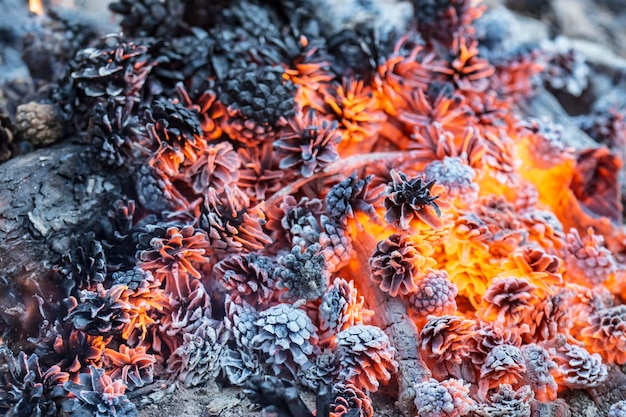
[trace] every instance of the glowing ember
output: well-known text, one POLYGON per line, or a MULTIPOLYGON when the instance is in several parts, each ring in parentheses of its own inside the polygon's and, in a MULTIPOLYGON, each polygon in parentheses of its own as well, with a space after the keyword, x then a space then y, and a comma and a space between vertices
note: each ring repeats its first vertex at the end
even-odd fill
POLYGON ((42 0, 29 0, 29 11, 37 15, 43 15, 44 13, 44 9, 43 5, 42 0))

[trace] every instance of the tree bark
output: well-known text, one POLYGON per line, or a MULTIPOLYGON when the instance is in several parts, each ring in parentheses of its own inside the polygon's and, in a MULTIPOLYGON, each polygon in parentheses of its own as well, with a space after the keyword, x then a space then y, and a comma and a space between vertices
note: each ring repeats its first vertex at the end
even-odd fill
POLYGON ((89 154, 86 146, 65 142, 56 146, 35 151, 0 164, 0 272, 0 331, 24 329, 37 304, 32 294, 41 294, 45 299, 53 295, 55 288, 51 280, 54 264, 64 252, 70 250, 75 236, 79 236, 93 226, 110 208, 113 201, 118 198, 121 188, 120 178, 104 172, 89 154))

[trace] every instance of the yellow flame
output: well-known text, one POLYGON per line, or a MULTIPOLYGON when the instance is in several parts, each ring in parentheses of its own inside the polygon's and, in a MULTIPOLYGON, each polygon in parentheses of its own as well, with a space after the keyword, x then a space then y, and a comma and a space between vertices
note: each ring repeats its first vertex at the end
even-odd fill
POLYGON ((44 14, 44 10, 42 0, 29 0, 29 11, 37 15, 42 15, 44 14))

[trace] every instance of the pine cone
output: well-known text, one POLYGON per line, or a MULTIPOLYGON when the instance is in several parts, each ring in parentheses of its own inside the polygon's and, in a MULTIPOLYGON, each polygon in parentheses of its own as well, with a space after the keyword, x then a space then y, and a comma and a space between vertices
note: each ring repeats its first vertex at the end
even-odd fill
POLYGON ((183 335, 183 344, 177 348, 167 360, 167 373, 183 382, 186 387, 196 386, 216 377, 220 370, 221 359, 228 334, 224 332, 224 328, 220 323, 213 320, 205 319, 202 324, 194 333, 186 332, 183 335))
POLYGON ((43 374, 39 362, 39 357, 35 354, 27 355, 21 351, 16 359, 6 346, 2 345, 0 349, 0 391, 0 411, 6 416, 26 416, 57 417, 59 410, 56 402, 64 397, 63 384, 69 380, 69 374, 60 370, 59 366, 52 366, 43 374))
POLYGON ((224 286, 230 295, 234 298, 240 298, 254 305, 260 305, 270 300, 274 293, 275 280, 274 273, 275 266, 273 260, 268 257, 254 253, 249 253, 245 254, 236 254, 219 262, 215 265, 214 270, 222 280, 224 286))
POLYGON ((130 144, 129 144, 133 129, 138 126, 138 117, 129 113, 124 107, 115 104, 114 100, 110 100, 105 104, 100 102, 94 107, 90 121, 88 133, 98 160, 109 166, 116 167, 120 167, 124 165, 131 156, 130 144))
POLYGON ((417 414, 421 417, 459 417, 467 415, 468 412, 473 409, 476 403, 469 395, 469 386, 463 384, 463 380, 450 379, 440 382, 433 378, 428 381, 417 383, 415 387, 415 398, 414 402, 417 410, 417 414))
POLYGON ((196 162, 199 152, 202 148, 201 140, 202 131, 197 110, 186 108, 180 103, 161 98, 153 102, 151 107, 145 113, 147 133, 151 140, 158 148, 150 164, 171 177, 178 174, 180 165, 184 163, 189 164, 196 162))
POLYGON ((279 374, 285 366, 295 377, 299 368, 305 369, 311 365, 312 357, 318 353, 318 338, 315 327, 305 312, 289 304, 278 304, 260 312, 259 318, 255 323, 258 333, 252 340, 253 346, 267 355, 267 363, 271 365, 275 373, 279 374))
POLYGON ((396 370, 397 364, 394 359, 395 349, 391 344, 386 334, 378 327, 369 325, 357 324, 337 334, 337 359, 340 365, 340 378, 344 381, 354 384, 356 387, 373 392, 377 391, 381 382, 386 383, 396 370))
POLYGON ((413 310, 423 317, 430 315, 440 316, 454 313, 457 309, 455 298, 458 292, 456 285, 449 280, 446 270, 430 270, 418 282, 416 292, 409 294, 409 301, 413 308, 413 310))
POLYGON ((390 174, 392 181, 387 187, 385 192, 387 196, 384 201, 384 205, 386 209, 385 220, 389 223, 393 223, 398 224, 401 229, 406 230, 410 228, 411 221, 416 218, 436 229, 440 229, 442 224, 440 219, 441 213, 438 205, 436 201, 439 197, 431 195, 431 190, 435 184, 434 180, 424 184, 422 177, 416 177, 409 180, 404 173, 391 169, 390 174))
POLYGON ((280 130, 295 114, 295 104, 294 100, 296 88, 290 81, 285 81, 283 77, 284 72, 281 68, 275 67, 250 65, 244 68, 230 70, 225 80, 219 87, 219 96, 226 107, 228 116, 223 127, 230 138, 250 146, 255 146, 261 142, 273 140, 280 130))
POLYGON ((107 275, 107 260, 105 252, 101 242, 94 239, 93 233, 89 233, 83 237, 82 242, 72 251, 62 255, 62 265, 57 271, 64 279, 61 284, 66 290, 68 296, 76 286, 79 289, 88 289, 94 284, 103 283, 107 275))
POLYGON ((297 245, 292 248, 291 253, 279 258, 279 262, 280 266, 276 269, 275 273, 278 280, 277 285, 278 288, 287 290, 281 297, 288 300, 295 300, 304 299, 311 300, 318 299, 323 293, 328 285, 330 273, 326 266, 324 257, 320 252, 320 245, 317 243, 309 246, 305 249, 297 245))
POLYGON ((509 417, 511 416, 526 417, 531 417, 531 402, 533 398, 533 393, 529 385, 522 386, 516 391, 512 389, 511 385, 507 384, 498 386, 498 390, 491 395, 488 403, 480 403, 473 413, 480 417, 509 417))
POLYGON ((277 153, 281 158, 278 168, 298 170, 302 176, 308 178, 328 164, 338 159, 337 146, 341 139, 341 135, 337 130, 337 122, 331 122, 316 116, 314 110, 310 110, 306 116, 300 113, 295 115, 295 119, 291 121, 279 140, 274 142, 277 153))
POLYGON ((29 142, 36 146, 47 146, 59 140, 63 133, 63 122, 58 107, 53 104, 42 104, 35 102, 31 102, 17 106, 16 117, 16 130, 21 139, 29 142))
POLYGON ((165 39, 177 36, 180 28, 184 25, 182 21, 184 10, 184 1, 176 0, 120 0, 109 4, 109 9, 115 13, 123 16, 120 25, 125 35, 129 37, 152 37, 165 39))
POLYGON ((602 363, 602 357, 597 353, 591 354, 588 350, 581 346, 573 345, 566 343, 565 345, 556 349, 550 349, 551 356, 558 366, 556 376, 560 386, 564 386, 573 389, 586 389, 595 387, 606 381, 608 369, 606 364, 602 363))
POLYGON ((78 382, 73 381, 69 381, 64 384, 65 389, 74 395, 63 400, 63 411, 70 412, 75 416, 82 415, 88 415, 96 417, 108 417, 112 416, 123 417, 137 417, 138 414, 134 404, 124 395, 126 387, 120 379, 113 381, 103 370, 90 365, 88 373, 81 373, 78 377, 78 382))
POLYGON ((357 179, 355 171, 347 178, 333 186, 328 192, 325 198, 325 208, 326 212, 331 218, 340 223, 346 225, 349 219, 354 219, 356 212, 361 212, 366 214, 374 220, 378 218, 373 205, 377 203, 380 198, 379 193, 369 191, 369 184, 374 176, 370 175, 363 179, 357 179))
POLYGON ((74 299, 76 305, 70 308, 66 320, 72 321, 76 329, 84 331, 88 335, 96 336, 121 334, 126 324, 130 322, 129 312, 132 306, 122 298, 123 294, 127 287, 123 285, 118 285, 106 290, 99 283, 95 291, 80 291, 80 304, 74 299))
POLYGON ((13 141, 16 131, 16 130, 9 116, 1 106, 0 109, 0 163, 10 159, 13 154, 13 149, 14 145, 13 141))

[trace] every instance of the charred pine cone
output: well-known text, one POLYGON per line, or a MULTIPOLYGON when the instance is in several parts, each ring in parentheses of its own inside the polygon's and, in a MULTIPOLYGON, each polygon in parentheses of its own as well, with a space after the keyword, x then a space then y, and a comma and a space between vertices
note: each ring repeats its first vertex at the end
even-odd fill
POLYGON ((392 169, 390 172, 392 183, 388 185, 385 193, 386 197, 384 201, 384 205, 386 209, 385 220, 389 223, 394 223, 404 230, 409 230, 411 221, 416 218, 436 229, 441 228, 441 222, 438 217, 442 215, 437 202, 438 196, 431 195, 431 190, 435 184, 434 180, 424 184, 422 177, 416 177, 409 180, 404 173, 396 171, 392 169))
POLYGON ((0 108, 0 162, 3 162, 11 158, 14 152, 14 145, 15 145, 13 141, 16 133, 15 128, 8 114, 5 113, 4 109, 0 108))
POLYGON ((80 289, 89 289, 93 284, 103 283, 107 275, 107 260, 104 248, 101 242, 95 239, 93 233, 89 233, 83 238, 81 243, 74 250, 63 255, 61 265, 58 269, 57 273, 62 279, 61 285, 65 288, 67 295, 73 292, 75 288, 80 289))
POLYGON ((88 133, 98 160, 109 166, 116 167, 120 167, 124 165, 131 156, 130 142, 133 130, 138 126, 138 117, 132 114, 122 106, 116 104, 112 99, 105 103, 99 103, 94 107, 90 121, 88 133))
POLYGON ((357 211, 367 214, 371 219, 376 219, 377 215, 373 205, 380 199, 380 195, 370 195, 369 184, 374 176, 370 175, 363 179, 357 179, 355 171, 351 176, 343 180, 332 187, 327 194, 325 198, 325 210, 328 215, 337 222, 346 225, 349 219, 354 219, 357 211))
POLYGON ((279 417, 313 417, 313 415, 308 409, 302 400, 299 395, 298 389, 294 382, 270 376, 254 376, 245 385, 245 393, 251 401, 262 406, 265 412, 270 413, 279 417))
POLYGON ((0 411, 7 417, 56 417, 59 411, 56 403, 66 395, 62 385, 69 380, 69 374, 60 370, 59 366, 53 366, 43 373, 39 363, 38 357, 35 353, 29 356, 21 351, 16 359, 6 346, 0 344, 0 411))
POLYGON ((184 2, 177 0, 120 0, 109 4, 109 9, 114 12, 122 16, 120 25, 125 35, 131 37, 150 37, 162 38, 177 36, 176 35, 183 24, 182 20, 184 9, 184 2))
POLYGON ((285 368, 295 376, 299 368, 305 370, 310 367, 313 355, 317 354, 319 349, 317 345, 318 337, 315 327, 310 319, 304 311, 289 304, 278 304, 260 312, 259 318, 255 323, 258 333, 251 341, 254 348, 263 352, 267 358, 267 362, 277 375, 285 368))
POLYGON ((83 331, 87 334, 95 336, 121 334, 125 325, 130 322, 130 317, 129 312, 131 305, 122 298, 124 292, 128 288, 124 285, 116 285, 106 291, 101 284, 98 284, 96 291, 80 291, 80 303, 72 296, 75 305, 69 309, 69 313, 65 320, 71 321, 76 329, 83 331))
POLYGON ((341 135, 337 130, 337 121, 332 122, 316 117, 314 110, 310 110, 307 115, 297 114, 294 120, 290 122, 278 141, 274 142, 278 154, 281 158, 279 165, 279 169, 298 169, 303 177, 308 178, 328 164, 338 159, 339 155, 336 148, 341 139, 341 135))
POLYGON ((63 411, 70 413, 71 417, 91 416, 96 417, 136 417, 138 414, 134 404, 125 395, 125 386, 121 380, 112 381, 110 377, 106 375, 103 369, 90 366, 88 373, 81 373, 78 377, 78 381, 69 381, 64 384, 64 388, 74 395, 63 400, 63 411))
POLYGON ((230 70, 225 80, 219 87, 220 98, 226 107, 228 116, 224 126, 225 131, 231 139, 253 147, 263 141, 269 141, 275 138, 280 130, 295 114, 295 86, 289 81, 285 81, 283 77, 283 70, 277 67, 249 65, 243 68, 230 70))
POLYGON ((148 135, 154 145, 159 146, 151 164, 171 177, 177 174, 181 163, 194 163, 198 157, 197 153, 200 148, 200 139, 202 131, 197 111, 188 109, 179 103, 164 99, 159 99, 152 103, 151 107, 146 111, 145 117, 147 121, 146 128, 148 135))
POLYGON ((327 286, 329 281, 330 275, 323 256, 320 252, 321 246, 317 243, 309 246, 304 249, 297 245, 293 247, 290 253, 279 258, 279 266, 275 273, 278 280, 277 287, 287 290, 283 298, 291 300, 305 299, 312 300, 321 297, 327 286))
POLYGON ((215 265, 214 270, 222 279, 222 283, 232 297, 239 297, 255 305, 260 305, 270 300, 273 296, 275 283, 275 271, 276 266, 271 258, 253 253, 236 254, 219 262, 215 265))

